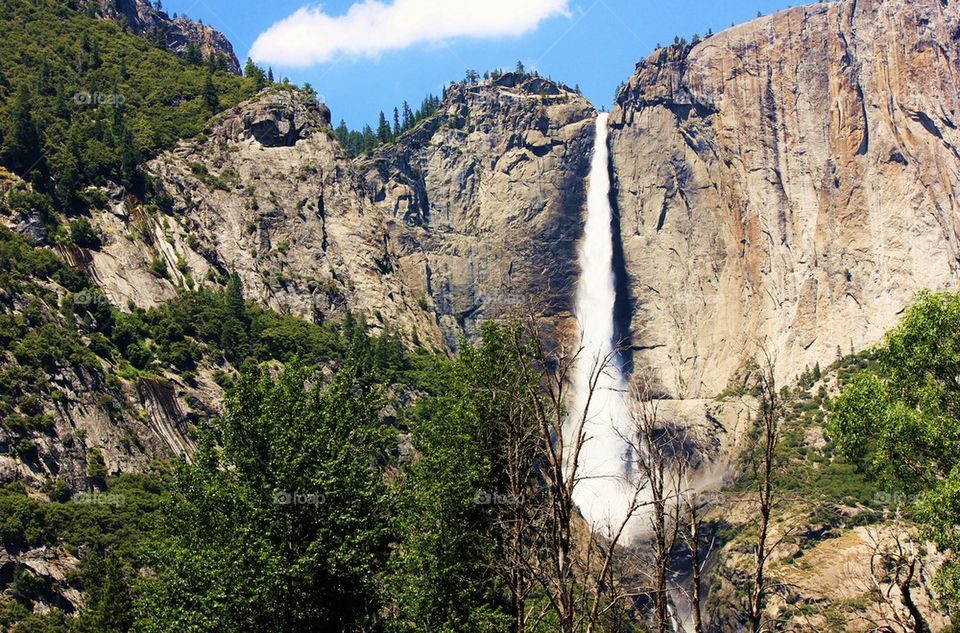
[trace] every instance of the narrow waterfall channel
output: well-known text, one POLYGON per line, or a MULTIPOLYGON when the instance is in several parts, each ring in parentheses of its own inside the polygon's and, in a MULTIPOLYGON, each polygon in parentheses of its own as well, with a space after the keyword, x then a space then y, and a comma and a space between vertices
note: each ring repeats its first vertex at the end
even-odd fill
POLYGON ((630 414, 620 357, 611 357, 616 348, 614 312, 616 289, 613 259, 612 210, 609 199, 610 185, 607 113, 599 113, 596 122, 596 135, 588 183, 586 223, 578 254, 580 275, 575 302, 575 309, 582 349, 575 368, 573 381, 574 403, 568 423, 566 446, 572 446, 572 434, 589 400, 585 430, 586 441, 579 457, 578 472, 579 480, 573 498, 588 521, 603 533, 608 526, 618 526, 627 512, 629 485, 627 481, 629 450, 624 438, 630 429, 630 414), (590 392, 591 377, 596 375, 598 366, 606 360, 610 360, 598 379, 591 399, 590 392))
MULTIPOLYGON (((575 310, 582 349, 575 368, 573 381, 574 405, 567 423, 566 447, 573 447, 572 434, 590 400, 584 432, 586 438, 579 457, 578 468, 579 482, 574 492, 574 500, 593 529, 604 535, 618 528, 627 514, 633 485, 630 481, 630 448, 625 439, 632 430, 630 404, 620 357, 614 354, 617 346, 615 321, 616 283, 613 260, 613 212, 610 202, 610 183, 607 113, 599 113, 596 122, 595 141, 588 182, 586 223, 578 254, 580 274, 575 302, 575 310), (598 367, 607 362, 604 372, 597 375, 598 367), (590 385, 595 378, 596 384, 591 398, 590 385)), ((685 630, 683 615, 679 614, 671 588, 669 609, 671 626, 678 633, 685 630)), ((634 532, 634 524, 623 536, 629 538, 634 532)))

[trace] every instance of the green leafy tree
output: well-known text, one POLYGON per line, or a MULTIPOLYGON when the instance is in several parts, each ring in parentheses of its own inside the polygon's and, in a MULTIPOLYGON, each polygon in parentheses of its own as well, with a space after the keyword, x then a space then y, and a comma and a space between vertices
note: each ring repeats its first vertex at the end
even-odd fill
MULTIPOLYGON (((956 551, 960 545, 960 380, 960 295, 952 293, 932 293, 923 291, 899 323, 876 349, 877 367, 857 376, 834 401, 830 430, 845 455, 883 485, 906 495, 917 495, 916 514, 927 534, 943 548, 956 551)), ((942 568, 937 578, 942 600, 953 609, 960 605, 960 565, 952 557, 942 568)))
POLYGON ((181 464, 177 470, 174 500, 165 513, 162 536, 154 547, 151 563, 156 575, 144 583, 138 606, 138 631, 352 631, 374 620, 380 606, 374 581, 386 555, 385 491, 375 464, 382 433, 378 429, 379 399, 357 387, 356 370, 348 364, 326 388, 318 383, 318 377, 295 363, 275 378, 253 371, 246 372, 226 402, 226 413, 216 426, 222 445, 215 448, 212 434, 206 434, 191 464, 181 464))
MULTIPOLYGON (((507 473, 524 472, 532 478, 535 450, 510 451, 520 445, 513 433, 524 392, 524 377, 511 344, 512 329, 490 324, 484 328, 482 343, 475 347, 464 342, 460 358, 441 373, 436 396, 424 402, 417 411, 412 428, 419 459, 410 468, 397 520, 401 543, 394 561, 397 600, 403 618, 414 630, 473 631, 500 631, 509 629, 511 609, 522 609, 522 604, 511 604, 508 583, 511 573, 502 573, 510 556, 506 549, 511 527, 521 524, 516 513, 529 511, 533 503, 531 489, 514 487, 532 482, 511 480, 507 473), (490 502, 495 495, 508 501, 503 504, 490 502)), ((519 422, 535 425, 531 418, 519 422)))

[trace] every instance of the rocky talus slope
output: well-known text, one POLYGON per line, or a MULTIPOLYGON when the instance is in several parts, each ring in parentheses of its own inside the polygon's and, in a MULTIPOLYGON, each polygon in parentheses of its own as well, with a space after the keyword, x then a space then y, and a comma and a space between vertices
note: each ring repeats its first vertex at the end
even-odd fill
POLYGON ((782 379, 794 376, 804 368, 876 342, 919 288, 955 289, 958 269, 958 204, 954 190, 960 169, 958 79, 960 12, 957 3, 934 0, 846 0, 791 9, 732 28, 690 46, 661 49, 638 64, 635 74, 619 94, 611 118, 612 163, 629 286, 637 364, 656 368, 665 391, 677 398, 711 397, 723 389, 762 345, 774 356, 782 379))
POLYGON ((397 271, 435 310, 448 344, 455 349, 460 332, 475 336, 482 321, 531 310, 570 332, 573 295, 577 278, 576 243, 582 231, 582 217, 595 111, 586 99, 566 87, 543 78, 508 73, 479 85, 452 85, 439 113, 360 164, 368 193, 385 216, 396 245, 397 271))

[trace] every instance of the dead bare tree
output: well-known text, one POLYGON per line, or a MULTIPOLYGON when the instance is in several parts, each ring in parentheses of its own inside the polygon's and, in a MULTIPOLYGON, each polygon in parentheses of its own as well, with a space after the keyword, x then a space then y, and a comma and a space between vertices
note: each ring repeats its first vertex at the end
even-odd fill
POLYGON ((763 611, 765 603, 765 574, 767 561, 773 548, 767 543, 771 512, 774 502, 773 478, 782 408, 776 385, 774 360, 764 347, 762 354, 763 359, 755 368, 754 388, 758 404, 757 410, 759 429, 759 454, 754 454, 750 460, 756 484, 759 513, 758 535, 754 553, 753 583, 750 591, 748 619, 752 633, 760 633, 763 621, 763 611))
POLYGON ((630 437, 625 438, 631 446, 638 476, 635 487, 648 489, 650 511, 649 522, 653 536, 653 567, 652 580, 657 631, 664 633, 669 629, 672 618, 669 607, 668 576, 679 533, 681 529, 682 493, 687 461, 682 440, 673 428, 668 428, 660 418, 659 401, 654 392, 650 375, 646 372, 638 372, 631 387, 633 419, 630 437))
POLYGON ((602 358, 585 358, 583 345, 568 347, 563 343, 550 344, 540 331, 538 318, 528 317, 521 328, 515 329, 513 345, 518 361, 524 369, 524 389, 542 448, 542 462, 538 470, 544 481, 545 533, 542 547, 526 551, 523 556, 526 573, 538 583, 547 600, 539 613, 523 615, 526 628, 535 628, 550 610, 558 620, 560 633, 593 632, 612 608, 632 595, 618 584, 615 571, 617 552, 630 520, 641 506, 640 492, 635 490, 632 499, 627 500, 626 516, 610 527, 602 541, 590 530, 579 543, 575 542, 576 525, 586 526, 579 518, 574 499, 575 490, 584 477, 580 470, 581 455, 585 444, 589 439, 587 427, 593 402, 603 375, 615 360, 616 350, 602 358), (578 362, 590 363, 585 409, 571 416, 568 411, 572 372, 578 362))
POLYGON ((911 539, 904 540, 902 536, 907 533, 907 529, 899 522, 895 522, 889 531, 893 534, 885 537, 878 530, 870 533, 871 547, 869 563, 870 593, 874 596, 878 617, 870 622, 879 630, 901 631, 905 633, 930 633, 930 627, 916 603, 912 593, 911 586, 917 575, 918 568, 923 569, 918 545, 911 539))
POLYGON ((691 586, 690 591, 690 602, 694 633, 703 633, 702 602, 702 576, 703 570, 712 548, 712 542, 706 550, 701 550, 701 541, 702 517, 703 511, 709 502, 709 495, 705 496, 696 492, 689 480, 691 466, 688 462, 683 469, 687 476, 683 497, 685 509, 683 539, 690 553, 691 586))

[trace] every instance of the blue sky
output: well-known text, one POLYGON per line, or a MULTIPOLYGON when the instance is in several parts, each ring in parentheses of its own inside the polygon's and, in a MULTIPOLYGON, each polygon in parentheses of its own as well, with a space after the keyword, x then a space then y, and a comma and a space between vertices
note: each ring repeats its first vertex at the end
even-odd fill
MULTIPOLYGON (((629 78, 637 61, 649 54, 658 43, 669 44, 677 34, 688 39, 695 33, 716 32, 755 17, 759 10, 766 14, 790 6, 783 0, 686 0, 666 2, 627 0, 498 0, 514 7, 544 6, 541 19, 527 15, 523 34, 501 34, 510 27, 501 16, 480 35, 451 35, 438 42, 422 37, 423 19, 414 12, 410 15, 410 43, 381 44, 383 37, 360 26, 356 33, 373 33, 368 37, 351 33, 347 38, 363 51, 334 50, 329 56, 314 52, 318 61, 307 65, 271 64, 278 79, 285 75, 298 85, 309 81, 331 109, 335 123, 342 118, 353 128, 375 123, 380 110, 390 113, 406 99, 415 109, 426 93, 440 94, 443 85, 462 78, 467 70, 512 69, 520 59, 529 68, 573 86, 577 83, 596 107, 609 106, 618 85, 629 78)), ((308 60, 309 56, 301 50, 314 49, 347 29, 339 19, 359 0, 330 0, 319 5, 296 0, 165 0, 163 7, 169 13, 185 14, 219 29, 230 39, 242 64, 261 34, 307 5, 323 15, 314 18, 328 24, 326 37, 315 31, 317 22, 296 17, 288 21, 302 36, 294 45, 288 31, 277 33, 270 47, 259 46, 253 51, 276 58, 308 60)), ((488 7, 493 0, 431 0, 465 6, 464 13, 469 14, 479 6, 488 7)), ((450 27, 451 34, 470 29, 476 18, 453 15, 467 21, 450 27)), ((396 0, 406 6, 432 2, 428 0, 396 0)), ((444 24, 433 24, 428 29, 444 29, 444 24)), ((386 8, 373 5, 374 14, 386 8)), ((394 0, 381 0, 387 6, 394 0)))

